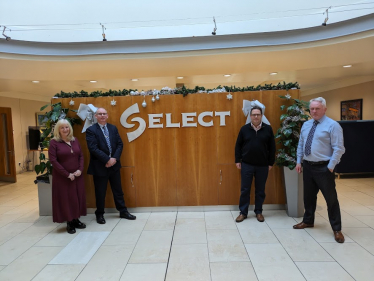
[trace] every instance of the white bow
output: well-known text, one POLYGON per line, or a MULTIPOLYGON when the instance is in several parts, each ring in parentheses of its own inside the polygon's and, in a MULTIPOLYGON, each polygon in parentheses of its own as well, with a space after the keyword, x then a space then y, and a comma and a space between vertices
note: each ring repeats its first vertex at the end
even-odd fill
POLYGON ((242 109, 245 116, 247 116, 246 124, 250 123, 251 121, 250 114, 252 107, 257 106, 261 108, 262 110, 263 117, 262 118, 262 122, 266 123, 266 124, 270 125, 270 123, 266 117, 265 116, 265 106, 257 100, 253 101, 245 100, 243 100, 243 109, 242 109))
POLYGON ((77 115, 84 121, 85 119, 86 121, 82 130, 82 134, 83 133, 85 132, 87 128, 96 123, 97 123, 97 120, 95 116, 95 112, 99 109, 91 104, 86 105, 81 103, 78 109, 77 115))

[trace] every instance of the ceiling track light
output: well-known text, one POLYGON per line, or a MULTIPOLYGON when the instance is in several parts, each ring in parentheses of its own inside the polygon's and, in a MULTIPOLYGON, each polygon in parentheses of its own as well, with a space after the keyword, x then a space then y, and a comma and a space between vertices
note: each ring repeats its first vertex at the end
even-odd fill
POLYGON ((277 75, 279 73, 275 72, 271 72, 273 73, 270 73, 270 75, 277 75))
POLYGON ((323 14, 327 13, 326 14, 326 16, 323 23, 322 22, 322 26, 326 26, 327 24, 328 18, 329 20, 328 15, 328 10, 331 9, 331 5, 330 7, 326 9, 326 10, 323 14))
POLYGON ((136 82, 140 79, 133 78, 135 79, 131 79, 131 81, 136 82))
MULTIPOLYGON (((6 26, 3 26, 3 30, 2 35, 5 37, 6 41, 10 41, 11 39, 11 37, 10 37, 5 34, 5 31, 7 28, 6 26)), ((12 30, 8 28, 8 30, 10 31, 12 30)))
POLYGON ((95 80, 91 80, 88 82, 93 83, 97 83, 97 81, 95 80))
POLYGON ((232 75, 230 74, 224 74, 224 77, 230 77, 232 75))
POLYGON ((213 17, 214 26, 215 26, 213 30, 212 35, 216 35, 217 25, 216 24, 215 17, 213 17))
POLYGON ((100 23, 100 24, 102 27, 102 32, 103 40, 101 41, 107 41, 106 37, 104 36, 106 36, 105 33, 106 28, 105 28, 103 24, 100 23))
POLYGON ((351 65, 345 65, 342 67, 347 68, 349 68, 353 66, 351 65))

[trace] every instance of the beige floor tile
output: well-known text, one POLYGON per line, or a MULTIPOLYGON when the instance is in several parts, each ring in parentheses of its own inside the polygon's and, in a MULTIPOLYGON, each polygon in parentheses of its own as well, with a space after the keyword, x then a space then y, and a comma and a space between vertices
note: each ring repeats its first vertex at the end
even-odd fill
POLYGON ((308 281, 329 281, 333 280, 346 281, 355 281, 338 263, 334 262, 296 262, 297 266, 304 276, 308 281))
POLYGON ((288 254, 289 254, 293 261, 333 261, 333 258, 312 238, 305 230, 285 229, 274 229, 273 231, 288 254))
POLYGON ((9 281, 20 280, 30 280, 39 273, 56 254, 58 254, 61 249, 60 247, 32 247, 4 269, 0 273, 0 280, 4 281, 9 280, 9 281))
POLYGON ((365 281, 372 280, 374 273, 374 256, 364 249, 359 245, 355 243, 346 243, 342 244, 334 243, 321 243, 322 247, 324 247, 335 260, 357 281, 365 281))
POLYGON ((129 264, 127 265, 123 274, 120 280, 121 281, 142 281, 146 280, 159 281, 164 281, 166 273, 167 264, 165 263, 155 263, 153 264, 129 264))
MULTIPOLYGON (((66 229, 66 225, 67 224, 64 223, 60 224, 43 238, 38 242, 34 245, 37 246, 47 246, 51 247, 56 246, 64 247, 68 245, 76 236, 76 234, 71 234, 67 233, 66 229)), ((80 230, 77 230, 78 234, 80 230)))
POLYGON ((153 212, 149 217, 144 229, 145 230, 149 231, 150 230, 173 230, 175 225, 176 218, 177 212, 153 212))
MULTIPOLYGON (((355 216, 355 218, 359 220, 368 226, 372 228, 374 228, 374 216, 355 216)), ((374 206, 373 207, 374 209, 374 206)))
POLYGON ((177 215, 177 218, 180 219, 184 218, 185 219, 204 219, 205 217, 205 213, 203 212, 198 211, 196 212, 181 212, 179 211, 177 215))
POLYGON ((89 281, 96 280, 115 281, 119 280, 125 268, 134 247, 134 245, 118 245, 116 246, 101 246, 96 253, 89 262, 76 280, 79 281, 89 281))
POLYGON ((219 262, 215 263, 210 263, 211 275, 212 281, 218 281, 237 280, 256 281, 258 280, 255 273, 251 262, 219 262))
POLYGON ((23 214, 21 215, 27 214, 39 208, 38 203, 38 202, 34 200, 31 200, 5 213, 6 214, 23 214))
POLYGON ((10 223, 11 222, 15 221, 17 219, 23 215, 21 214, 3 214, 1 215, 0 216, 0 228, 10 223))
POLYGON ((58 227, 60 225, 59 223, 55 223, 52 221, 52 217, 48 216, 45 216, 39 220, 31 226, 24 231, 25 234, 39 233, 43 233, 47 234, 58 227))
POLYGON ((207 243, 205 221, 206 220, 198 218, 194 219, 178 218, 175 228, 173 240, 173 244, 192 244, 207 243))
MULTIPOLYGON (((367 194, 357 191, 355 192, 347 192, 339 193, 339 195, 341 194, 346 197, 351 199, 365 206, 367 206, 374 205, 374 197, 371 196, 367 194)), ((374 192, 374 187, 373 190, 374 192)))
POLYGON ((112 213, 110 214, 106 214, 104 215, 106 222, 106 224, 98 224, 96 221, 96 217, 88 222, 87 224, 86 222, 86 228, 81 231, 90 232, 103 232, 112 231, 119 222, 122 219, 120 219, 118 214, 116 213, 112 213))
POLYGON ((25 223, 35 223, 40 220, 44 218, 43 216, 39 216, 39 208, 37 208, 25 214, 20 216, 20 217, 15 220, 14 221, 14 222, 25 223))
POLYGON ((120 220, 113 230, 109 235, 105 241, 103 245, 122 245, 126 244, 135 245, 139 239, 140 236, 146 224, 147 220, 141 220, 137 219, 133 221, 124 220, 120 220))
POLYGON ((305 281, 303 276, 282 246, 283 245, 277 244, 245 244, 246 248, 251 260, 254 269, 259 280, 289 281, 291 280, 294 281, 305 281))
POLYGON ((350 228, 348 228, 344 230, 345 235, 346 234, 353 240, 359 244, 373 255, 374 255, 374 229, 370 228, 354 228, 356 229, 350 228))
MULTIPOLYGON (((348 227, 367 227, 367 225, 366 225, 359 220, 357 219, 353 216, 347 213, 341 209, 341 213, 342 227, 344 229, 348 227)), ((328 215, 327 210, 323 210, 325 211, 319 211, 318 213, 324 218, 328 221, 328 215)))
POLYGON ((174 245, 171 251, 169 265, 167 270, 166 281, 211 281, 210 274, 209 265, 208 250, 206 244, 190 244, 188 245, 174 245))
POLYGON ((0 228, 0 245, 4 243, 10 239, 17 235, 32 225, 32 223, 18 223, 12 222, 0 228))
POLYGON ((17 235, 0 246, 0 265, 8 265, 25 252, 46 235, 42 233, 26 234, 22 233, 17 235))
POLYGON ((261 243, 279 243, 278 239, 275 236, 273 232, 269 227, 266 222, 266 218, 265 217, 265 222, 263 223, 258 222, 256 218, 249 218, 251 219, 247 219, 240 223, 237 223, 237 227, 244 243, 244 244, 261 243))
POLYGON ((172 230, 158 230, 156 231, 143 231, 130 258, 129 263, 166 263, 168 260, 171 244, 173 232, 172 230))
POLYGON ((13 207, 0 205, 0 215, 5 213, 11 210, 16 208, 14 205, 13 207))
POLYGON ((205 216, 206 228, 209 229, 237 229, 234 220, 230 211, 215 211, 211 212, 205 212, 205 216))
POLYGON ((209 258, 210 262, 218 262, 241 261, 249 261, 244 245, 238 230, 224 230, 208 229, 207 234, 209 254, 209 258))
POLYGON ((135 213, 137 212, 132 212, 130 213, 136 216, 136 220, 147 220, 149 217, 151 213, 152 212, 141 212, 135 213))
POLYGON ((69 265, 48 265, 43 268, 35 277, 32 281, 69 281, 76 280, 77 277, 83 269, 85 265, 71 265, 67 264, 69 265))
POLYGON ((296 224, 296 220, 290 217, 288 217, 285 210, 278 210, 276 211, 264 211, 263 213, 265 217, 265 221, 271 229, 278 228, 285 228, 292 229, 292 226, 296 224))
POLYGON ((374 210, 371 209, 364 206, 354 206, 350 207, 342 207, 341 209, 343 210, 350 215, 354 216, 361 215, 367 215, 374 216, 374 210))

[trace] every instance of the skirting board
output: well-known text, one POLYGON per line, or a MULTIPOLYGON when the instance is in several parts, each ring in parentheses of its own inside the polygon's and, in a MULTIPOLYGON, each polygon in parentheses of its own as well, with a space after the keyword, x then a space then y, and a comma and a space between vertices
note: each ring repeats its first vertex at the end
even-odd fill
MULTIPOLYGON (((214 205, 212 206, 176 206, 154 207, 144 207, 128 208, 129 212, 135 213, 150 212, 186 212, 219 211, 239 211, 238 206, 236 205, 214 205)), ((263 210, 285 210, 285 205, 281 204, 268 204, 263 206, 263 210)), ((119 212, 114 208, 108 208, 104 210, 107 213, 114 213, 119 212)), ((87 212, 91 214, 95 213, 95 208, 87 208, 87 212)), ((254 211, 254 205, 250 205, 248 210, 254 211)))

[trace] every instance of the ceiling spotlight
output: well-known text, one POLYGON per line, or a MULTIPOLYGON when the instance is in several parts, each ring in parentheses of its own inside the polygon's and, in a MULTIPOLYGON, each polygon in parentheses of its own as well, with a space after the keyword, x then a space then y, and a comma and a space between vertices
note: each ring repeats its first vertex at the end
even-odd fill
POLYGON ((131 79, 131 81, 135 82, 139 80, 140 79, 131 79))
POLYGON ((279 73, 275 72, 271 72, 273 73, 270 73, 270 75, 277 75, 279 73))
POLYGON ((95 80, 91 80, 90 83, 97 83, 97 81, 95 80))
POLYGON ((351 65, 345 65, 342 67, 347 68, 349 68, 353 66, 351 65))
MULTIPOLYGON (((10 37, 5 34, 6 26, 3 26, 3 30, 2 35, 5 37, 6 41, 10 41, 11 39, 11 37, 10 37)), ((9 29, 8 27, 9 31, 12 31, 9 29)))
POLYGON ((328 18, 329 20, 328 15, 328 10, 331 9, 331 5, 330 7, 326 9, 326 10, 323 14, 327 13, 326 14, 326 16, 323 23, 322 22, 322 26, 326 26, 327 24, 328 18))
POLYGON ((213 17, 213 21, 215 26, 213 30, 212 35, 216 35, 217 25, 216 24, 215 17, 213 17))
POLYGON ((230 77, 232 75, 230 74, 226 74, 222 76, 226 77, 230 77))
POLYGON ((105 37, 105 32, 106 28, 104 26, 104 24, 103 26, 100 22, 100 24, 102 27, 102 32, 103 40, 101 41, 107 41, 107 39, 105 37))
POLYGON ((33 83, 39 83, 40 81, 35 80, 33 81, 31 82, 33 83))
POLYGON ((179 76, 181 77, 177 77, 177 79, 183 79, 185 77, 179 76))

